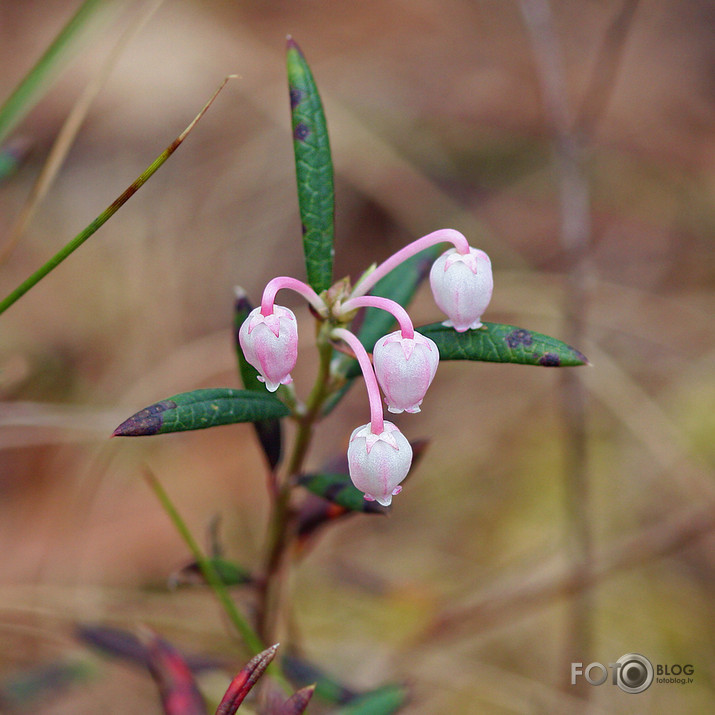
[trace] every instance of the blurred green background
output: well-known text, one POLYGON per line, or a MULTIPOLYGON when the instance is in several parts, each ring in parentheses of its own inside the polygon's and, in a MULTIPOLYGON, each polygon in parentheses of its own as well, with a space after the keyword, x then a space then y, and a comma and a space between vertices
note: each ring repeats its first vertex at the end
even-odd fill
MULTIPOLYGON (((326 108, 336 171, 337 219, 336 277, 358 274, 414 238, 441 227, 454 227, 493 257, 496 290, 487 317, 568 339, 568 276, 573 264, 560 239, 559 169, 554 160, 550 117, 520 4, 509 0, 167 1, 128 44, 93 105, 60 173, 15 250, 0 267, 3 297, 104 209, 190 121, 227 73, 238 74, 171 160, 97 235, 0 319, 0 690, 42 665, 73 662, 90 664, 84 680, 26 698, 26 706, 37 713, 160 712, 149 675, 93 654, 73 638, 74 623, 89 620, 131 629, 144 622, 187 650, 243 661, 210 594, 200 591, 166 592, 166 578, 187 557, 184 547, 140 475, 144 463, 157 474, 199 536, 219 512, 229 557, 256 566, 267 508, 261 455, 248 425, 136 441, 107 439, 114 426, 155 400, 196 387, 237 385, 230 321, 235 284, 255 299, 273 275, 303 276, 284 60, 285 34, 296 37, 313 69, 326 108)), ((360 690, 398 679, 412 684, 412 713, 706 712, 713 696, 713 310, 714 10, 708 0, 562 0, 551 3, 571 113, 585 121, 581 164, 591 201, 581 348, 594 366, 571 371, 585 388, 587 494, 574 501, 567 458, 573 409, 564 396, 562 371, 507 365, 444 363, 419 415, 398 422, 410 439, 430 438, 429 450, 387 519, 358 516, 324 535, 295 574, 297 630, 307 656, 360 690), (610 685, 570 687, 568 667, 578 635, 571 624, 574 602, 584 605, 589 648, 576 659, 607 664, 632 651, 660 664, 694 664, 693 685, 655 685, 635 696, 610 685), (575 535, 574 510, 585 506, 597 581, 581 590, 568 579, 575 535)), ((0 246, 9 235, 63 121, 143 2, 117 2, 93 24, 67 67, 10 137, 30 152, 15 174, 0 185, 0 246)), ((8 95, 80 4, 66 0, 30 0, 0 4, 0 99, 8 95)), ((367 396, 358 385, 319 432, 309 463, 316 467, 345 446, 352 428, 367 421, 367 396)), ((305 395, 315 368, 309 313, 300 307, 301 351, 294 379, 305 395)), ((416 325, 440 319, 427 288, 411 309, 416 325)))

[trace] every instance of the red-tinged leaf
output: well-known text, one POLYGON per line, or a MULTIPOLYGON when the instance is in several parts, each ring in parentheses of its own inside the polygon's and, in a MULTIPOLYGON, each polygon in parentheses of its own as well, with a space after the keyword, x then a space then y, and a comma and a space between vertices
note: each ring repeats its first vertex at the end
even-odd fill
POLYGON ((297 482, 314 494, 323 498, 345 510, 360 512, 387 513, 384 508, 377 509, 370 506, 376 502, 369 502, 364 499, 364 494, 353 485, 348 474, 324 473, 302 474, 297 482))
POLYGON ((231 683, 216 711, 216 715, 233 715, 257 681, 263 674, 274 657, 278 648, 278 643, 253 657, 236 676, 231 683))
POLYGON ((302 715, 305 711, 315 691, 316 685, 314 684, 300 689, 293 694, 283 705, 278 711, 276 715, 302 715))
POLYGON ((169 643, 154 633, 149 633, 147 640, 148 666, 153 678, 158 685, 164 710, 167 715, 206 715, 207 711, 205 703, 188 665, 180 653, 169 643))
MULTIPOLYGON (((76 635, 82 641, 96 648, 105 654, 120 658, 146 669, 149 662, 148 647, 135 634, 126 630, 110 627, 85 624, 80 624, 77 628, 76 635)), ((182 654, 184 659, 194 673, 210 669, 214 669, 222 665, 220 661, 203 656, 182 654)))
MULTIPOLYGON (((344 519, 358 513, 345 508, 309 493, 301 505, 297 518, 297 543, 300 554, 304 555, 311 542, 311 538, 323 527, 340 519, 344 519)), ((383 508, 378 505, 379 512, 384 513, 383 508)), ((366 502, 371 505, 375 502, 366 502)))
MULTIPOLYGON (((364 499, 364 494, 353 485, 347 473, 347 457, 342 455, 338 458, 331 461, 330 465, 338 468, 334 471, 328 468, 324 472, 301 475, 298 482, 312 493, 340 507, 344 510, 367 513, 388 513, 390 510, 364 499)), ((409 475, 415 468, 421 459, 428 444, 428 440, 417 440, 410 443, 413 450, 413 457, 409 475)), ((333 511, 325 513, 331 518, 335 518, 344 512, 333 511)))

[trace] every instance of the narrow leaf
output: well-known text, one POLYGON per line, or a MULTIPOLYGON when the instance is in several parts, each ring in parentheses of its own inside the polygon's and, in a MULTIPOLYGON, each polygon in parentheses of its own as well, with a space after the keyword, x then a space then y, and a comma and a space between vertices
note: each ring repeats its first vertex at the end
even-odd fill
MULTIPOLYGON (((251 573, 246 569, 238 564, 220 557, 214 557, 208 559, 217 575, 225 586, 234 586, 247 584, 253 581, 251 573)), ((198 562, 193 561, 171 575, 169 581, 171 587, 207 584, 198 562)))
MULTIPOLYGON (((253 308, 244 290, 237 287, 234 308, 234 342, 240 375, 245 388, 263 394, 269 394, 264 383, 258 380, 258 371, 251 365, 246 360, 239 342, 239 329, 253 308)), ((276 468, 280 462, 282 454, 282 427, 279 419, 255 421, 253 424, 260 444, 272 470, 276 468)))
POLYGON ((146 639, 148 658, 148 667, 159 689, 165 715, 203 715, 207 713, 206 706, 190 668, 182 656, 170 643, 153 633, 149 632, 146 639))
POLYGON ((278 715, 302 715, 305 711, 315 691, 316 685, 314 684, 300 689, 293 694, 282 706, 278 711, 278 715))
POLYGON ((316 695, 325 701, 339 704, 348 702, 355 698, 356 694, 353 690, 326 673, 322 668, 295 654, 287 653, 281 657, 281 667, 287 678, 300 687, 308 686, 314 683, 316 695))
POLYGON ((0 148, 0 183, 8 179, 15 174, 21 164, 25 161, 29 154, 30 150, 30 143, 22 139, 16 139, 8 143, 0 148))
POLYGON ((263 674, 273 659, 278 648, 278 643, 253 657, 236 676, 229 686, 216 711, 215 715, 233 715, 257 681, 263 674))
POLYGON ((438 323, 416 328, 419 332, 433 340, 438 346, 441 360, 468 360, 520 364, 550 367, 580 366, 588 363, 588 359, 578 350, 555 338, 515 326, 485 322, 483 328, 459 333, 452 328, 445 327, 438 323))
POLYGON ((201 389, 179 394, 151 405, 138 412, 124 422, 114 431, 113 436, 142 436, 202 429, 221 425, 287 416, 290 411, 285 405, 272 395, 228 388, 216 388, 212 389, 201 389))
MULTIPOLYGON (((147 668, 149 660, 148 646, 134 633, 127 630, 102 625, 78 624, 76 631, 76 637, 83 642, 99 650, 104 654, 116 657, 143 668, 147 668)), ((197 673, 218 668, 222 664, 218 660, 200 655, 182 654, 182 657, 192 672, 197 673)))
POLYGON ((396 712, 406 704, 409 696, 408 690, 404 685, 390 684, 365 694, 361 695, 337 711, 338 715, 390 715, 396 712))
POLYGON ((67 702, 67 689, 81 685, 88 686, 99 674, 94 664, 73 658, 62 659, 31 666, 25 666, 21 671, 3 675, 0 681, 0 705, 5 713, 31 713, 50 712, 54 703, 58 711, 62 709, 62 702, 67 702))
POLYGON ((310 69, 300 49, 293 39, 289 37, 287 45, 287 64, 299 207, 302 225, 303 245, 308 282, 318 294, 332 285, 334 221, 334 192, 333 169, 326 123, 321 100, 310 69))
MULTIPOLYGON (((364 494, 355 487, 347 474, 329 473, 303 474, 299 479, 299 483, 311 492, 346 510, 351 511, 374 513, 387 513, 386 509, 374 502, 369 502, 364 499, 364 494)), ((332 518, 339 515, 335 514, 332 518)))

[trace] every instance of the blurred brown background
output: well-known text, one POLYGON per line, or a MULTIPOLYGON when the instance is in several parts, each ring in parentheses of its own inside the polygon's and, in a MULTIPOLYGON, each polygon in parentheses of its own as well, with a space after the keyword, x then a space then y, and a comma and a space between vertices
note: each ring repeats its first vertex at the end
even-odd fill
MULTIPOLYGON (((255 566, 267 511, 262 460, 249 425, 142 440, 107 440, 113 428, 134 411, 172 394, 202 386, 237 386, 230 323, 234 285, 242 285, 256 301, 266 280, 280 274, 303 278, 284 64, 285 35, 293 34, 310 62, 326 107, 336 170, 337 212, 336 277, 359 272, 421 234, 449 225, 492 255, 496 289, 487 317, 565 338, 570 257, 560 238, 559 169, 553 158, 553 125, 520 3, 509 0, 384 0, 380 2, 168 0, 125 49, 23 240, 0 269, 0 292, 5 295, 107 206, 190 121, 226 74, 238 73, 182 147, 136 196, 80 250, 0 319, 0 686, 34 667, 75 658, 94 664, 89 680, 30 703, 35 713, 160 712, 154 687, 146 674, 91 654, 71 637, 78 619, 132 628, 146 623, 186 649, 241 659, 209 594, 163 589, 167 577, 187 552, 140 475, 145 463, 158 475, 198 535, 219 512, 230 558, 255 566)), ((712 521, 704 510, 713 503, 713 211, 715 8, 708 0, 564 0, 551 2, 569 109, 583 128, 580 170, 590 197, 591 239, 585 258, 585 334, 578 345, 595 365, 576 372, 586 391, 588 518, 596 561, 608 575, 588 590, 592 639, 582 662, 612 662, 626 652, 641 652, 655 663, 694 664, 693 685, 658 685, 633 696, 609 685, 576 690, 566 687, 571 599, 559 585, 573 541, 573 504, 564 467, 569 438, 560 371, 507 365, 443 363, 420 415, 398 422, 410 438, 430 437, 431 447, 388 519, 353 518, 323 538, 295 575, 297 621, 307 654, 358 689, 405 678, 415 687, 409 713, 587 712, 586 695, 594 712, 705 712, 712 697, 712 521), (451 612, 438 635, 424 636, 429 622, 451 612), (521 600, 515 596, 536 581, 546 586, 521 600)), ((143 3, 115 3, 49 92, 12 135, 32 146, 28 161, 0 189, 0 241, 9 233, 68 111, 143 3)), ((33 0, 0 5, 0 98, 8 94, 79 5, 65 0, 33 0)), ((309 464, 319 466, 367 415, 365 391, 358 385, 319 433, 309 464)), ((304 330, 295 384, 305 395, 315 367, 308 311, 299 308, 304 330)), ((417 325, 440 319, 427 289, 420 292, 412 311, 417 325)))

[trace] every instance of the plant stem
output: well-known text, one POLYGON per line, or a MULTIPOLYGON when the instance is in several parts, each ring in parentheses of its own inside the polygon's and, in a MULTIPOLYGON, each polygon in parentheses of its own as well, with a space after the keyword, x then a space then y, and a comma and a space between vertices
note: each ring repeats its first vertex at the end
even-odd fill
POLYGON ((327 397, 331 394, 330 367, 333 349, 326 335, 321 334, 327 329, 327 323, 322 323, 323 327, 318 334, 319 357, 320 361, 317 377, 306 403, 304 413, 297 417, 298 428, 290 459, 287 464, 283 480, 273 505, 269 528, 269 537, 265 560, 264 577, 259 601, 258 632, 265 642, 274 642, 281 607, 281 586, 285 557, 291 547, 295 533, 295 517, 291 505, 291 498, 296 478, 300 473, 312 439, 315 424, 320 417, 322 407, 327 397))
POLYGON ((236 607, 223 582, 210 561, 206 558, 187 525, 184 521, 156 476, 151 472, 147 470, 144 475, 147 482, 156 495, 159 501, 196 561, 204 577, 218 599, 232 623, 253 655, 259 653, 264 650, 264 645, 259 637, 236 607))

